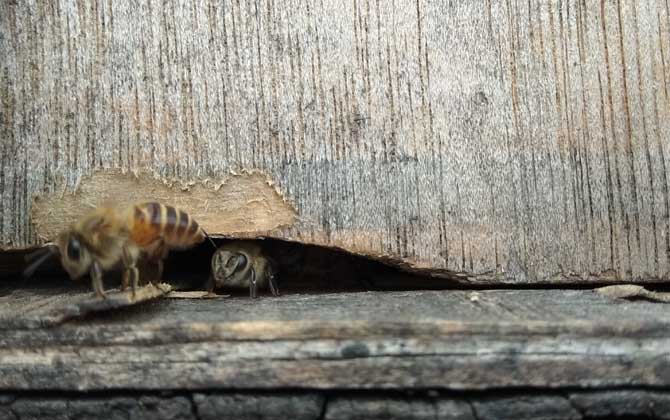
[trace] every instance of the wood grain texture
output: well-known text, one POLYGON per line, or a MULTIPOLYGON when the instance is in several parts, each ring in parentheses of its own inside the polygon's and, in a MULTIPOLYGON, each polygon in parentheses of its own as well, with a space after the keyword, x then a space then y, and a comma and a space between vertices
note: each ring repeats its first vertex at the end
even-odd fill
POLYGON ((124 308, 145 303, 164 296, 173 289, 169 284, 161 283, 159 288, 152 285, 142 286, 136 290, 135 295, 129 290, 123 292, 118 289, 106 289, 107 295, 105 299, 100 299, 90 290, 90 286, 86 285, 82 288, 72 287, 68 289, 56 288, 47 288, 38 293, 22 291, 22 290, 11 292, 7 289, 0 289, 6 300, 6 308, 0 315, 0 322, 7 328, 48 328, 78 318, 83 318, 99 312, 118 311, 124 308), (20 311, 18 317, 15 311, 20 311))
POLYGON ((327 295, 292 295, 254 300, 243 298, 183 300, 164 299, 103 315, 57 325, 40 323, 39 319, 61 305, 55 290, 42 297, 27 290, 0 296, 0 390, 89 391, 116 389, 153 390, 268 389, 403 389, 480 390, 510 388, 573 388, 599 390, 614 388, 670 387, 670 319, 666 305, 643 302, 615 303, 591 291, 480 291, 474 300, 470 292, 431 292, 343 293, 327 295))
POLYGON ((256 395, 252 394, 234 394, 230 395, 204 394, 197 393, 193 396, 193 400, 199 420, 215 420, 225 418, 231 418, 243 420, 250 419, 282 419, 289 418, 299 420, 318 420, 324 408, 325 398, 315 393, 307 394, 302 393, 290 394, 280 392, 275 394, 256 395))
POLYGON ((199 420, 193 413, 191 401, 185 397, 163 397, 151 395, 146 395, 137 396, 127 395, 122 397, 72 397, 68 398, 60 397, 18 397, 8 396, 9 400, 0 405, 0 415, 7 420, 92 420, 102 418, 113 420, 130 419, 143 419, 199 420))
POLYGON ((670 10, 663 0, 527 2, 480 0, 466 2, 338 0, 93 1, 0 2, 0 139, 0 241, 5 248, 29 247, 38 241, 30 219, 33 196, 73 191, 82 178, 104 168, 147 171, 169 180, 221 179, 232 171, 257 170, 268 176, 295 207, 301 222, 275 236, 389 257, 414 267, 466 275, 472 282, 501 283, 670 280, 670 199, 668 173, 670 106, 670 40, 670 10))
POLYGON ((347 419, 356 420, 399 418, 417 420, 421 419, 464 420, 475 420, 476 418, 472 408, 465 400, 453 398, 433 398, 435 399, 403 397, 390 398, 384 395, 362 396, 339 396, 327 401, 324 420, 343 420, 347 419))
POLYGON ((196 420, 214 420, 229 418, 240 420, 275 420, 293 418, 300 420, 379 420, 391 419, 422 420, 551 420, 670 419, 670 394, 666 391, 631 390, 589 391, 576 391, 520 390, 512 392, 482 393, 444 393, 431 390, 425 393, 376 391, 354 393, 345 391, 327 393, 311 390, 281 391, 271 393, 254 391, 240 392, 215 391, 206 393, 170 393, 121 391, 95 394, 73 393, 63 394, 27 393, 0 394, 0 415, 6 420, 93 420, 101 418, 142 420, 147 419, 196 420))

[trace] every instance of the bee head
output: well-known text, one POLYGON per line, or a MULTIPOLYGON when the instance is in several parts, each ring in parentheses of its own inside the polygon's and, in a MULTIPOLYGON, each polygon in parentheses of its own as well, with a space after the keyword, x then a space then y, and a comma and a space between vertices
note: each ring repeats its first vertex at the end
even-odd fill
POLYGON ((77 233, 67 231, 58 236, 57 245, 59 249, 63 267, 68 273, 72 279, 78 279, 88 272, 93 262, 92 256, 85 243, 77 233))
POLYGON ((221 280, 226 280, 245 267, 247 263, 247 259, 245 255, 241 253, 229 251, 230 250, 218 249, 215 253, 212 259, 212 272, 216 279, 221 280))

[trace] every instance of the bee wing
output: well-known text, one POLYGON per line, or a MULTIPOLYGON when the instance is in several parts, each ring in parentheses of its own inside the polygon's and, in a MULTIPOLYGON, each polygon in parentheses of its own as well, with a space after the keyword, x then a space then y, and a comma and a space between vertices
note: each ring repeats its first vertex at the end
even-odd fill
POLYGON ((111 223, 107 218, 105 214, 98 214, 86 220, 83 226, 83 230, 90 233, 92 235, 105 235, 110 231, 111 227, 111 223))
POLYGON ((124 225, 114 210, 107 208, 102 208, 86 219, 81 227, 82 231, 87 233, 88 239, 96 246, 102 246, 111 241, 116 241, 128 235, 127 229, 124 229, 124 225))
POLYGON ((94 208, 100 208, 115 209, 119 210, 123 209, 129 205, 131 203, 120 202, 110 197, 106 198, 105 198, 97 203, 97 205, 93 205, 94 208))

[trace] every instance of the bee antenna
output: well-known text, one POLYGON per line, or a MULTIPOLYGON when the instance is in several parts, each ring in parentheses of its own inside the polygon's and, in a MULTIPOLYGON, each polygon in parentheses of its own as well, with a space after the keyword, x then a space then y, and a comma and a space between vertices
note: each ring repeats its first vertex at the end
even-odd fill
POLYGON ((32 276, 39 266, 41 266, 46 260, 52 256, 58 255, 58 248, 55 244, 51 243, 27 255, 25 259, 29 264, 23 272, 23 277, 26 278, 32 277, 32 276))
POLYGON ((205 236, 209 241, 211 243, 215 250, 219 248, 218 247, 214 241, 207 232, 203 230, 203 232, 205 236))

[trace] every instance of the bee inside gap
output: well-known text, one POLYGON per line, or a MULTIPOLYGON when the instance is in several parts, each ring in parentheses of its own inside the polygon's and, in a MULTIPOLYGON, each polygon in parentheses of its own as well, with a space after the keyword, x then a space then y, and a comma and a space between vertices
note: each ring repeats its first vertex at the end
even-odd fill
POLYGON ((104 292, 109 284, 121 284, 123 290, 134 281, 152 284, 161 281, 169 284, 176 291, 199 292, 192 293, 193 297, 222 296, 270 297, 295 293, 319 293, 396 290, 437 289, 454 288, 447 279, 409 273, 387 264, 341 250, 272 238, 250 239, 210 238, 190 215, 171 206, 155 203, 143 203, 119 209, 100 208, 83 217, 61 235, 49 252, 59 257, 61 264, 54 264, 55 258, 44 258, 44 250, 33 259, 28 271, 40 267, 40 278, 56 273, 74 278, 89 274, 94 290, 104 292), (97 285, 95 263, 105 275, 97 285), (136 259, 125 259, 124 251, 136 259))
POLYGON ((197 289, 236 296, 269 297, 298 293, 321 293, 381 290, 406 290, 426 288, 445 288, 447 281, 404 272, 392 266, 364 257, 334 249, 271 238, 258 239, 216 239, 218 249, 212 254, 209 247, 200 247, 178 254, 173 254, 167 264, 168 278, 179 279, 193 277, 183 270, 187 262, 197 259, 200 270, 197 277, 207 276, 207 281, 197 289), (199 252, 207 252, 210 260, 205 263, 199 252), (211 264, 209 272, 201 271, 206 264, 211 264))

